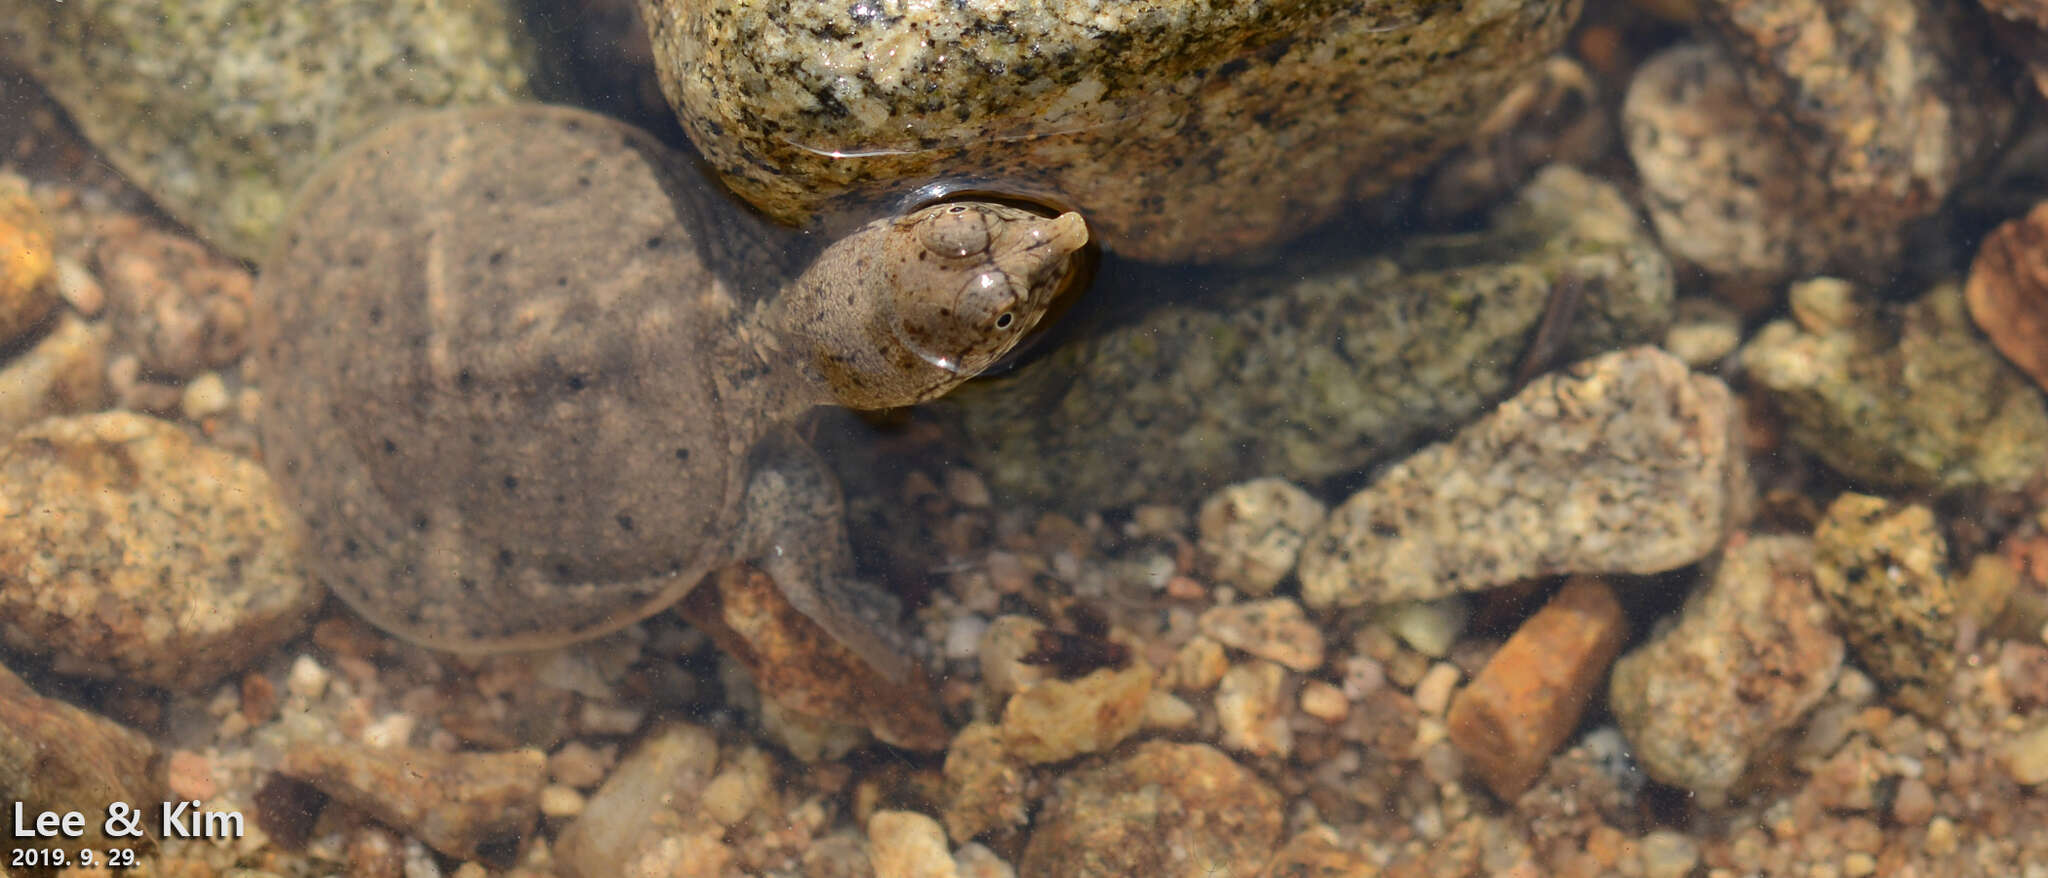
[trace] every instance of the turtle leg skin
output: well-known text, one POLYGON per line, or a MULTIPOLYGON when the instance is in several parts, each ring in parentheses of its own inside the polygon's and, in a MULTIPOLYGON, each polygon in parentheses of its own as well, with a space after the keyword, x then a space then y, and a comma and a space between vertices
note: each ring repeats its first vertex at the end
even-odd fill
POLYGON ((844 503, 835 477, 818 454, 790 432, 766 437, 756 448, 744 503, 744 522, 738 541, 736 559, 748 561, 770 576, 789 603, 888 680, 899 685, 911 683, 918 667, 900 630, 901 601, 880 587, 853 579, 850 547, 845 529, 844 503))

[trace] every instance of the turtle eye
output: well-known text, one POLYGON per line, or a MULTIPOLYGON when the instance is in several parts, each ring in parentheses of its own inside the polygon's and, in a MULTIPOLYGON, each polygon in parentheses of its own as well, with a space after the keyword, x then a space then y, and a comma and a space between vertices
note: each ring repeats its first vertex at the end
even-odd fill
POLYGON ((993 240, 987 218, 982 212, 963 205, 951 205, 945 210, 929 214, 918 222, 918 234, 920 241, 926 249, 942 257, 959 258, 986 251, 993 240))

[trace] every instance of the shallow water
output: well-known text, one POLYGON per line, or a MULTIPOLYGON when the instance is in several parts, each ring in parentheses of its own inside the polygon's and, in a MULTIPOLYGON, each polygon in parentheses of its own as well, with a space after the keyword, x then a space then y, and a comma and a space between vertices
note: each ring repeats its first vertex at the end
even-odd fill
MULTIPOLYGON (((2048 331, 2048 296, 2027 211, 2043 196, 2030 18, 1903 0, 1852 8, 1590 2, 1557 54, 1485 100, 1469 142, 1288 242, 1168 264, 1133 259, 1099 236, 1082 286, 988 374, 929 404, 869 413, 824 406, 757 438, 751 366, 687 383, 665 322, 768 303, 849 224, 771 231, 735 197, 668 207, 536 197, 501 214, 418 183, 386 192, 360 238, 435 253, 391 296, 424 314, 417 370, 366 361, 393 349, 368 337, 321 347, 325 365, 257 355, 279 275, 346 277, 342 267, 263 264, 120 157, 36 34, 0 27, 0 510, 0 800, 14 829, 4 873, 300 875, 2036 875, 2048 864, 2048 331), (349 603, 475 619, 471 596, 526 604, 521 626, 609 632, 543 651, 447 653, 385 631, 349 603), (411 436, 332 428, 286 462, 264 411, 320 410, 329 424, 392 424, 431 375, 497 384, 530 405, 478 406, 470 448, 434 414, 411 436), (660 272, 628 259, 580 264, 561 294, 488 298, 575 229, 644 256, 663 222, 710 230, 660 272), (265 407, 315 365, 389 389, 334 406, 265 407), (281 495, 303 468, 367 467, 363 493, 281 495), (483 323, 510 327, 490 364, 428 342, 483 323), (648 450, 732 459, 725 481, 645 467, 648 450), (388 533, 352 526, 377 502, 421 515, 388 533), (509 255, 462 274, 465 235, 509 255), (599 608, 599 593, 623 583, 664 597, 599 608), (708 559, 657 569, 687 541, 708 559), (479 554, 512 521, 521 545, 479 554), (704 415, 633 420, 637 405, 704 415), (618 406, 574 407, 584 392, 617 394, 618 406), (324 581, 374 567, 386 584, 324 581), (375 587, 428 595, 364 604, 375 587), (460 498, 432 486, 473 471, 460 498), (717 279, 677 280, 700 257, 717 279)), ((586 3, 501 13, 530 96, 607 113, 684 150, 629 9, 586 3)), ((802 350, 734 316, 701 352, 802 350)), ((1026 192, 999 176, 942 185, 1086 208, 1091 193, 1026 192)), ((343 283, 328 328, 353 327, 375 287, 343 283)), ((793 133, 783 140, 819 155, 909 149, 832 145, 793 133)), ((872 206, 936 197, 920 177, 872 206)), ((507 191, 562 183, 538 168, 507 191)), ((766 370, 823 368, 794 353, 766 370)))

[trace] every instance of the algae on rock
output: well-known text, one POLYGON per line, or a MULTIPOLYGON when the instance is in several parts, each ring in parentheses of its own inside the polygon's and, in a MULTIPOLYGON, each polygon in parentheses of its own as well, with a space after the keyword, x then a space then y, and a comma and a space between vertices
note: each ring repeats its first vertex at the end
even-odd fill
POLYGON ((487 0, 318 0, 312 2, 76 0, 0 0, 0 56, 24 66, 65 109, 94 145, 166 210, 236 257, 257 259, 296 188, 325 156, 381 123, 410 110, 462 104, 504 103, 528 98, 535 64, 527 38, 507 5, 487 0))
POLYGON ((1152 308, 1134 322, 1073 342, 1010 376, 966 385, 939 404, 956 416, 970 439, 965 449, 995 488, 1072 510, 1146 501, 1187 502, 1221 485, 1263 475, 1307 482, 1358 469, 1465 421, 1512 390, 1521 359, 1555 291, 1581 297, 1561 354, 1573 360, 1661 336, 1672 316, 1671 267, 1617 191, 1574 170, 1552 166, 1541 173, 1484 233, 1415 238, 1386 254, 1351 258, 1307 270, 1280 264, 1238 277, 1209 302, 1152 308))

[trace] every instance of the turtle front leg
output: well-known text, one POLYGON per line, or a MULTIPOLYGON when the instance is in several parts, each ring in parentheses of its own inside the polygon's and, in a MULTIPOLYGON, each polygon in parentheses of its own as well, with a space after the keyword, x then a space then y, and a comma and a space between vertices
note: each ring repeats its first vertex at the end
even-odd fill
POLYGON ((790 432, 767 436, 755 449, 735 558, 750 562, 770 576, 789 603, 890 682, 900 685, 913 684, 919 668, 899 627, 901 603, 895 596, 875 585, 854 579, 843 504, 837 480, 816 452, 790 432))

